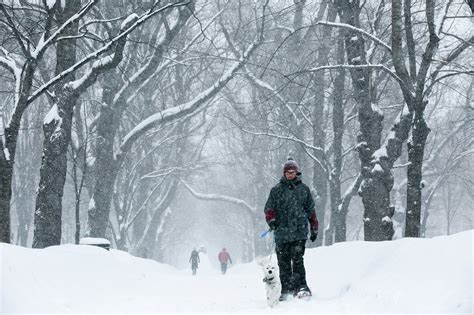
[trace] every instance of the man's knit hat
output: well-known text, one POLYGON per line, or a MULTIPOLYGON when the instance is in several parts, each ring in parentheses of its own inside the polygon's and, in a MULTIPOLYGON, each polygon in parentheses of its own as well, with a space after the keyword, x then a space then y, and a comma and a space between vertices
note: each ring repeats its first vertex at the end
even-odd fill
POLYGON ((289 170, 295 170, 297 175, 300 175, 298 164, 292 158, 288 158, 288 160, 284 163, 283 168, 283 173, 287 172, 289 170))

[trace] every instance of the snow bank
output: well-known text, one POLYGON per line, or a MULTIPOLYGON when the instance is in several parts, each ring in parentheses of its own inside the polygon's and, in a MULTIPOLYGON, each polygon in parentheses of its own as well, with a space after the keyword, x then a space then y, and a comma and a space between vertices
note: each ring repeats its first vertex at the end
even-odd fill
POLYGON ((64 245, 41 249, 30 249, 0 243, 1 259, 1 286, 0 313, 67 313, 76 312, 99 313, 177 312, 248 313, 293 313, 297 312, 314 313, 458 313, 473 314, 473 244, 474 230, 431 239, 404 239, 388 242, 349 242, 308 250, 305 256, 308 283, 314 293, 311 301, 290 300, 271 310, 266 304, 261 268, 255 263, 232 266, 226 275, 221 275, 219 270, 206 268, 209 257, 202 255, 202 268, 195 277, 189 270, 180 270, 151 260, 134 257, 125 252, 114 250, 109 251, 93 246, 64 245))
POLYGON ((330 303, 319 303, 320 311, 396 313, 461 313, 472 314, 473 308, 473 258, 473 230, 446 237, 438 237, 431 239, 418 239, 406 238, 389 242, 357 242, 341 243, 311 251, 307 260, 318 270, 310 270, 310 279, 316 299, 327 301, 342 299, 336 311, 330 303))

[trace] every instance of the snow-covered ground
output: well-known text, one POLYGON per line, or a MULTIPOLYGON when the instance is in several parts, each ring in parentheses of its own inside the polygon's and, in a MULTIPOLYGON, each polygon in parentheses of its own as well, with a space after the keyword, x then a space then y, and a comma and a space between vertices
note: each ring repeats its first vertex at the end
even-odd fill
POLYGON ((266 305, 261 268, 255 263, 231 266, 227 275, 221 275, 219 270, 212 269, 208 256, 201 254, 202 264, 196 276, 191 276, 191 270, 181 270, 149 260, 134 257, 125 252, 114 250, 109 251, 88 245, 62 245, 39 250, 1 244, 1 289, 0 314, 21 312, 36 313, 137 313, 141 312, 158 313, 162 312, 257 313, 454 313, 473 314, 473 230, 452 235, 427 239, 404 239, 388 242, 350 242, 314 249, 308 249, 305 258, 308 283, 314 295, 310 301, 291 300, 271 309, 266 305))

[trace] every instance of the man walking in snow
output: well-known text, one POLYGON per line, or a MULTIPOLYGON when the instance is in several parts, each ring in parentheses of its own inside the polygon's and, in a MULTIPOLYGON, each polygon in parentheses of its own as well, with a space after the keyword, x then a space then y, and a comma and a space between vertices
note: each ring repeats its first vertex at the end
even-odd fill
POLYGON ((198 264, 200 263, 200 259, 198 251, 197 252, 196 248, 193 248, 189 261, 191 263, 192 273, 194 275, 196 275, 197 267, 198 269, 198 264))
POLYGON ((282 287, 280 301, 285 301, 290 294, 300 297, 305 296, 311 296, 311 292, 306 282, 306 276, 303 258, 305 250, 305 245, 308 235, 308 221, 309 223, 310 239, 313 243, 316 240, 318 231, 318 223, 314 207, 314 202, 309 187, 302 182, 300 176, 299 168, 296 162, 291 158, 283 165, 283 176, 277 185, 272 188, 264 209, 266 221, 272 231, 274 231, 277 258, 280 271, 280 279, 282 287))
POLYGON ((218 257, 219 262, 220 260, 221 266, 221 270, 222 274, 226 274, 227 267, 227 263, 230 262, 232 265, 232 261, 231 258, 229 254, 226 250, 226 248, 223 248, 221 252, 219 252, 218 257))

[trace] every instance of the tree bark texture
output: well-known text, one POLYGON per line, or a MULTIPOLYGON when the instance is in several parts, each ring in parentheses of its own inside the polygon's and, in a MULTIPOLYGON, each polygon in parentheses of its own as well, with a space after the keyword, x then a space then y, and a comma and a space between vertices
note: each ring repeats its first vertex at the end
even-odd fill
MULTIPOLYGON (((363 180, 359 191, 364 207, 364 240, 371 241, 391 240, 393 234, 393 225, 391 221, 393 210, 390 206, 390 193, 393 177, 391 181, 390 171, 382 167, 377 167, 372 158, 376 150, 380 147, 383 115, 373 108, 373 98, 370 92, 369 75, 369 68, 362 67, 350 69, 355 100, 358 106, 358 117, 360 128, 357 138, 358 142, 357 148, 361 165, 361 173, 363 180)), ((360 33, 347 29, 345 33, 345 44, 347 57, 349 65, 366 65, 365 42, 360 33)), ((337 0, 340 21, 359 28, 360 1, 337 0)))
MULTIPOLYGON (((341 187, 341 179, 343 156, 343 148, 342 143, 344 131, 344 92, 345 70, 341 67, 337 72, 334 84, 333 105, 333 115, 332 120, 334 136, 333 149, 333 169, 330 176, 331 202, 331 215, 335 216, 333 226, 334 224, 334 242, 341 242, 346 241, 346 230, 347 208, 342 208, 341 187)), ((343 37, 339 36, 337 48, 337 58, 338 64, 342 64, 344 61, 344 44, 343 37)))
MULTIPOLYGON (((41 147, 42 142, 41 140, 42 134, 34 130, 29 130, 25 127, 31 124, 37 125, 41 124, 44 110, 41 107, 33 112, 25 111, 22 117, 22 129, 27 129, 20 132, 19 135, 15 160, 16 171, 13 175, 12 192, 12 198, 16 198, 12 210, 16 211, 18 219, 18 225, 16 231, 16 238, 11 240, 16 244, 24 247, 28 247, 28 236, 33 224, 33 216, 35 204, 35 196, 37 188, 39 176, 36 172, 40 165, 41 147)), ((15 230, 12 226, 12 231, 15 230)))
MULTIPOLYGON (((421 187, 423 159, 425 145, 430 130, 427 125, 424 119, 424 111, 427 104, 425 92, 427 74, 432 62, 432 59, 438 47, 439 39, 436 33, 434 21, 435 13, 435 0, 427 0, 425 6, 426 18, 429 34, 429 40, 421 59, 419 69, 417 74, 413 73, 416 69, 413 59, 414 52, 409 50, 409 60, 411 76, 406 68, 403 53, 403 46, 402 39, 403 27, 401 23, 402 11, 402 0, 392 0, 392 57, 395 69, 397 74, 401 80, 400 85, 403 95, 412 119, 411 127, 412 131, 412 138, 407 142, 408 150, 408 157, 409 165, 407 171, 407 199, 405 236, 419 237, 420 233, 422 196, 421 187)), ((405 0, 404 14, 405 24, 405 28, 411 28, 411 0, 405 0)), ((412 39, 412 29, 404 29, 409 43, 412 39)))
POLYGON ((21 122, 21 118, 28 105, 28 97, 32 84, 37 61, 33 60, 24 66, 20 79, 22 83, 19 97, 15 105, 15 111, 10 119, 9 125, 4 130, 4 142, 0 137, 0 179, 2 179, 0 182, 0 242, 10 243, 10 232, 11 234, 10 218, 12 190, 13 174, 13 168, 16 152, 16 148, 21 122))
MULTIPOLYGON (((23 66, 21 73, 20 78, 15 78, 16 81, 21 81, 20 89, 18 97, 15 101, 14 107, 15 109, 7 125, 3 131, 4 136, 0 136, 0 220, 0 242, 11 243, 11 225, 10 218, 13 176, 13 167, 15 159, 16 147, 22 115, 28 105, 28 98, 32 85, 37 64, 37 60, 28 55, 29 51, 25 50, 24 53, 27 60, 23 66)), ((6 10, 4 4, 0 4, 3 13, 11 27, 15 27, 13 19, 6 10)), ((19 43, 23 41, 19 34, 14 32, 14 36, 19 43)), ((46 31, 49 31, 49 27, 45 26, 46 31)))
MULTIPOLYGON (((107 46, 110 51, 110 55, 91 65, 90 71, 86 72, 82 78, 72 84, 75 79, 74 73, 70 74, 61 82, 56 87, 57 102, 56 107, 58 119, 54 117, 45 123, 43 127, 45 134, 42 164, 40 172, 40 183, 36 205, 34 247, 42 247, 59 244, 61 232, 61 203, 67 166, 67 151, 70 140, 72 120, 76 103, 81 94, 97 80, 98 75, 116 67, 123 58, 123 52, 127 39, 125 31, 112 45, 107 46), (57 177, 54 181, 52 176, 57 177)), ((57 74, 74 65, 76 58, 76 38, 59 41, 57 45, 57 74)), ((77 12, 80 7, 80 1, 69 1, 60 17, 65 21, 77 12)), ((78 29, 78 21, 70 24, 65 31, 66 35, 74 36, 78 29)), ((133 24, 137 18, 128 20, 127 24, 122 26, 121 31, 125 30, 133 24)))
POLYGON ((422 193, 422 185, 421 187, 423 160, 426 142, 430 130, 424 118, 424 113, 427 103, 425 92, 427 74, 434 55, 438 48, 439 38, 436 34, 434 22, 434 18, 435 0, 426 0, 426 17, 429 33, 429 41, 422 56, 422 60, 417 77, 415 93, 415 97, 413 102, 414 116, 412 126, 412 139, 407 143, 408 149, 408 157, 409 165, 407 171, 407 207, 405 236, 410 237, 420 237, 422 193))
MULTIPOLYGON (((97 135, 95 169, 95 185, 88 212, 88 221, 87 234, 91 237, 105 237, 107 225, 108 225, 110 204, 113 193, 114 183, 117 176, 118 170, 114 156, 114 147, 113 147, 115 135, 118 127, 117 125, 118 119, 113 109, 107 106, 101 108, 101 112, 97 124, 97 135)), ((113 98, 113 94, 104 90, 103 100, 106 101, 110 98, 113 98)))
MULTIPOLYGON (((313 81, 314 97, 312 114, 313 138, 313 145, 324 150, 312 152, 314 155, 322 164, 326 159, 324 149, 326 141, 326 135, 324 117, 326 83, 324 71, 318 71, 314 73, 313 81)), ((314 161, 313 174, 313 184, 317 192, 317 197, 315 200, 315 209, 320 226, 320 234, 316 241, 314 246, 321 246, 326 236, 324 235, 325 231, 325 209, 328 197, 328 179, 330 170, 319 163, 314 161)), ((321 28, 320 31, 317 29, 308 31, 315 38, 321 38, 318 43, 317 52, 317 60, 320 67, 328 64, 329 60, 330 45, 328 45, 331 39, 332 28, 321 28)), ((333 5, 322 1, 318 14, 317 19, 321 21, 326 13, 328 20, 332 22, 336 19, 337 13, 333 5)))
POLYGON ((424 150, 427 138, 430 131, 425 121, 422 113, 416 113, 414 119, 412 130, 412 139, 407 143, 409 164, 407 171, 407 207, 406 218, 405 237, 420 237, 422 195, 422 189, 421 185, 424 150))
POLYGON ((5 157, 3 143, 0 141, 0 205, 0 242, 6 243, 10 243, 11 232, 10 221, 10 207, 11 195, 12 193, 11 188, 13 172, 13 162, 5 157))
MULTIPOLYGON (((43 124, 44 139, 43 144, 43 153, 40 171, 40 179, 35 209, 33 248, 41 248, 61 244, 62 198, 67 169, 67 151, 71 135, 72 118, 75 104, 80 96, 72 89, 64 85, 76 78, 73 72, 56 86, 56 101, 49 115, 53 114, 53 118, 43 124)), ((76 61, 76 38, 58 41, 56 49, 56 74, 60 74, 64 70, 74 65, 76 61)), ((63 11, 57 14, 59 23, 63 23, 73 16, 81 7, 81 1, 75 0, 67 3, 63 11)), ((64 36, 75 36, 78 31, 79 22, 68 24, 64 32, 64 36)))
POLYGON ((42 164, 40 170, 40 179, 35 208, 34 235, 33 248, 44 248, 49 246, 60 245, 61 241, 62 198, 67 169, 67 151, 70 140, 73 111, 73 106, 77 101, 78 95, 72 94, 66 89, 60 97, 58 103, 54 105, 58 108, 58 113, 61 120, 53 120, 49 123, 43 125, 44 138, 42 164))

